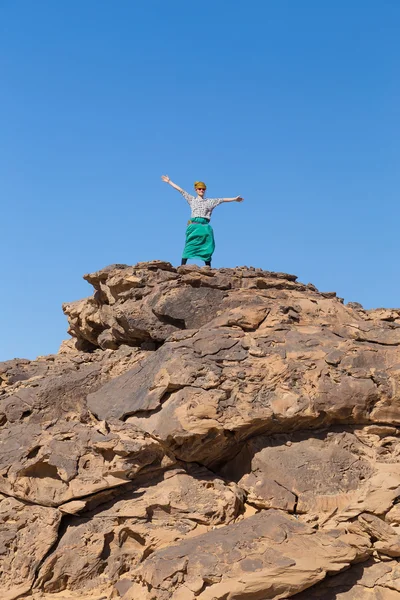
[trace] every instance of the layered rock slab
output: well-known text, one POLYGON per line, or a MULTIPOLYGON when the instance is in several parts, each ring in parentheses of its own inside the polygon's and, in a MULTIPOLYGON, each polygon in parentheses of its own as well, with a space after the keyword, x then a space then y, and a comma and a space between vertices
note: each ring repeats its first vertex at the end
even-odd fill
MULTIPOLYGON (((204 269, 188 266, 177 269, 162 261, 154 261, 150 263, 139 263, 133 267, 125 265, 112 265, 95 273, 89 274, 84 277, 95 289, 94 295, 81 301, 63 304, 63 309, 68 318, 70 327, 69 332, 77 340, 79 348, 116 348, 123 343, 134 345, 163 342, 171 333, 184 329, 200 327, 208 323, 211 318, 219 314, 221 307, 233 309, 241 304, 241 299, 234 290, 266 289, 270 287, 278 289, 304 289, 304 285, 295 282, 296 277, 292 275, 264 272, 260 269, 204 269), (234 294, 227 294, 230 289, 234 294)), ((247 298, 254 301, 254 294, 250 293, 247 298)))
POLYGON ((97 348, 116 348, 122 344, 139 345, 150 342, 159 343, 165 341, 169 335, 182 329, 202 328, 216 318, 219 324, 237 325, 254 331, 266 318, 270 324, 298 322, 337 326, 337 336, 395 346, 400 343, 400 310, 381 309, 374 311, 364 311, 358 304, 357 309, 344 307, 334 293, 319 293, 313 285, 305 285, 296 281, 296 276, 283 273, 275 273, 252 268, 219 269, 201 268, 194 266, 183 266, 176 269, 169 263, 161 261, 153 261, 132 266, 124 265, 112 265, 95 273, 89 274, 84 277, 95 289, 93 296, 76 302, 66 303, 63 307, 69 321, 71 335, 75 338, 79 346, 97 348))
POLYGON ((173 459, 167 457, 161 445, 147 434, 128 424, 111 424, 105 429, 75 422, 59 421, 42 427, 36 424, 26 426, 18 424, 0 431, 0 447, 3 451, 0 456, 0 492, 44 506, 59 506, 74 499, 78 499, 103 490, 127 484, 142 470, 152 471, 173 463, 173 459))
MULTIPOLYGON (((293 276, 246 269, 224 269, 217 271, 182 267, 175 271, 171 265, 155 262, 130 268, 110 268, 86 277, 96 288, 95 295, 73 309, 66 307, 73 333, 79 339, 90 338, 95 345, 94 333, 111 335, 116 346, 120 341, 115 328, 97 312, 105 308, 117 321, 125 310, 132 316, 131 325, 146 331, 147 338, 164 345, 132 369, 88 396, 88 407, 100 419, 116 418, 133 422, 166 443, 179 458, 211 465, 228 457, 241 441, 264 431, 277 432, 339 423, 400 422, 399 384, 400 380, 400 321, 398 312, 369 312, 347 308, 332 294, 320 294, 312 287, 297 283, 293 276), (84 319, 89 306, 97 313, 96 327, 84 319), (151 325, 140 321, 142 314, 151 315, 151 325), (218 301, 207 294, 211 290, 222 294, 218 301), (152 338, 155 329, 161 332, 158 338, 152 338)), ((128 343, 141 343, 133 336, 128 343)))
POLYGON ((391 431, 384 427, 371 430, 370 426, 351 428, 332 427, 328 430, 259 436, 250 439, 243 446, 240 452, 220 469, 219 474, 236 483, 247 492, 247 501, 259 508, 278 508, 299 514, 307 514, 321 523, 331 520, 331 524, 334 528, 340 521, 355 517, 364 511, 380 515, 388 511, 400 493, 400 465, 397 457, 400 449, 398 438, 393 436, 396 430, 391 431))
POLYGON ((292 600, 398 600, 400 597, 400 568, 397 561, 380 562, 372 558, 367 561, 358 565, 354 565, 351 569, 333 577, 328 577, 322 582, 314 587, 294 596, 292 600))
POLYGON ((182 460, 197 461, 210 465, 228 457, 241 441, 264 431, 274 433, 340 423, 400 422, 400 409, 398 384, 400 371, 400 353, 398 349, 380 349, 356 342, 344 342, 330 331, 320 327, 302 326, 267 327, 264 323, 263 328, 252 334, 237 327, 205 328, 181 332, 168 341, 156 352, 151 354, 137 366, 88 396, 88 407, 100 419, 117 418, 134 423, 170 446, 172 451, 182 460), (251 350, 257 344, 256 356, 251 350), (259 351, 261 342, 264 346, 261 355, 259 351))
POLYGON ((127 600, 139 598, 146 600, 227 600, 242 599, 261 600, 286 598, 310 586, 324 578, 326 574, 341 571, 357 558, 358 552, 354 547, 330 535, 318 532, 277 511, 267 510, 236 524, 213 531, 154 553, 135 571, 132 585, 123 597, 127 600))
POLYGON ((147 353, 127 346, 120 346, 117 351, 106 351, 98 350, 90 353, 77 351, 70 340, 63 344, 59 354, 43 357, 33 360, 16 359, 0 363, 0 425, 18 423, 42 423, 59 418, 83 421, 91 420, 86 405, 86 395, 102 386, 108 381, 130 369, 147 353))
MULTIPOLYGON (((36 588, 49 592, 57 593, 66 589, 73 590, 108 589, 122 577, 126 577, 137 565, 158 549, 168 546, 184 538, 196 536, 218 525, 230 523, 243 511, 244 493, 234 484, 229 485, 202 467, 191 466, 189 470, 175 469, 143 478, 131 490, 117 496, 95 509, 91 509, 90 502, 81 516, 72 517, 55 550, 49 555, 38 573, 36 588)), ((98 503, 95 496, 91 503, 98 503)))

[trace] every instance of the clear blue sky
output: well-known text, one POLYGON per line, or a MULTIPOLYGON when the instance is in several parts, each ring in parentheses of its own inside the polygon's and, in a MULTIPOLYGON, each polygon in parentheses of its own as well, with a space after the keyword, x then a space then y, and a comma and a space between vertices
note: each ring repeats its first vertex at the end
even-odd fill
POLYGON ((0 360, 56 352, 68 328, 60 304, 89 295, 91 289, 80 276, 115 262, 129 263, 160 258, 179 264, 189 210, 181 196, 159 180, 163 172, 189 191, 195 179, 207 181, 209 197, 244 195, 246 202, 222 205, 214 211, 213 222, 217 244, 213 267, 245 265, 294 273, 325 291, 334 290, 347 301, 360 301, 365 307, 400 306, 399 258, 400 66, 400 3, 396 0, 203 0, 199 3, 186 0, 67 0, 0 0, 0 171, 2 272, 0 302, 0 360))

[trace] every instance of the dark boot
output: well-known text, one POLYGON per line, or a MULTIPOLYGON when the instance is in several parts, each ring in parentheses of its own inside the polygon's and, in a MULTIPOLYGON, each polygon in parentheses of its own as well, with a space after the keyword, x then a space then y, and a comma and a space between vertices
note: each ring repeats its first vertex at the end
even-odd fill
POLYGON ((211 260, 207 261, 205 261, 205 265, 211 267, 211 260))
POLYGON ((186 258, 182 258, 181 263, 181 265, 185 265, 187 263, 187 259, 186 258))

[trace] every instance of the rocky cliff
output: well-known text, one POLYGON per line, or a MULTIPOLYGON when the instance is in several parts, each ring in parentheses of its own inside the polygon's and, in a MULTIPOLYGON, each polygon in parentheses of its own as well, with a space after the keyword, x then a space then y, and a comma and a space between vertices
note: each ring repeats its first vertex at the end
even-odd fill
POLYGON ((168 263, 157 261, 130 266, 115 265, 85 277, 94 287, 93 297, 64 305, 72 338, 63 343, 59 353, 32 361, 16 359, 0 364, 0 599, 93 600, 261 600, 287 598, 302 600, 394 600, 400 598, 400 435, 400 310, 365 310, 358 304, 345 305, 334 293, 320 293, 314 286, 298 283, 295 276, 245 267, 219 270, 189 266, 174 268, 168 263))

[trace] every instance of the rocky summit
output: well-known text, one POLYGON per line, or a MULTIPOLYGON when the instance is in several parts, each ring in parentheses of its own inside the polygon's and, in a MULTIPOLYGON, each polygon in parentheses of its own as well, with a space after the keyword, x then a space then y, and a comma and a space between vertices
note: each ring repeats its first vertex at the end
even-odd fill
POLYGON ((58 354, 31 360, 15 359, 0 364, 0 600, 114 600, 260 600, 290 598, 297 600, 400 600, 400 309, 369 310, 298 282, 296 276, 246 267, 215 269, 153 261, 132 266, 114 265, 84 277, 95 289, 91 297, 64 305, 71 338, 62 344, 58 354))

